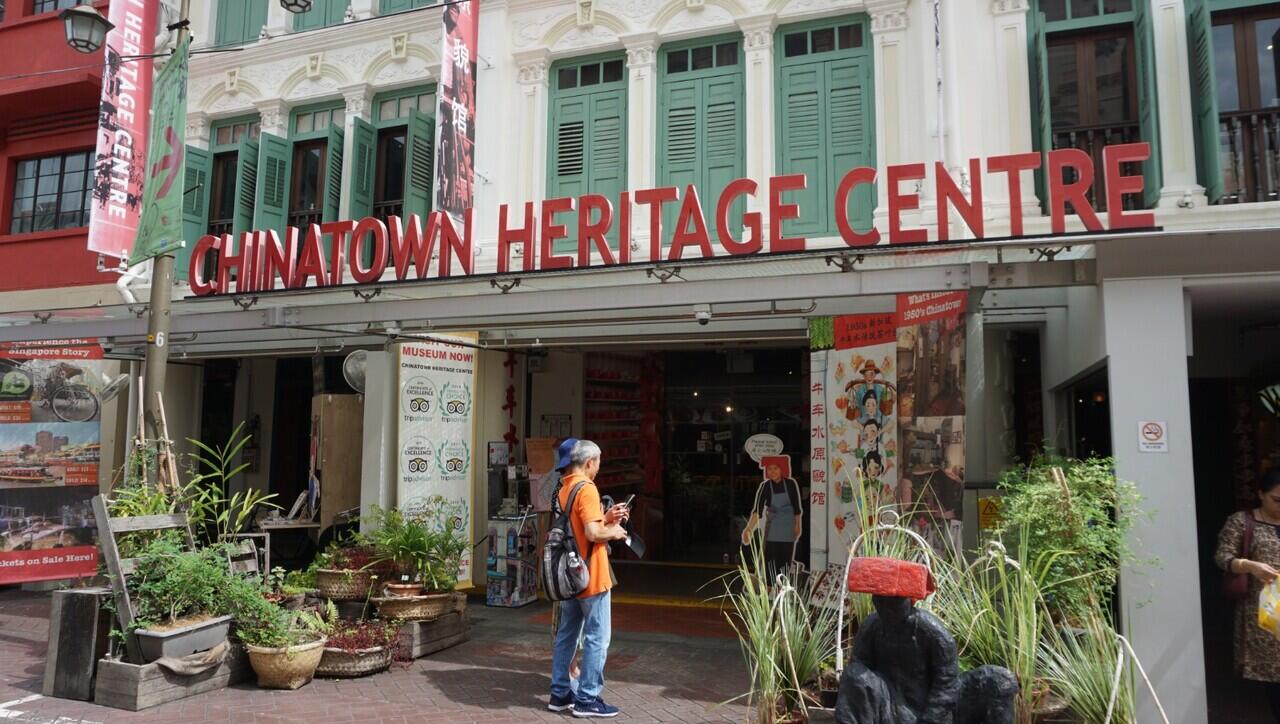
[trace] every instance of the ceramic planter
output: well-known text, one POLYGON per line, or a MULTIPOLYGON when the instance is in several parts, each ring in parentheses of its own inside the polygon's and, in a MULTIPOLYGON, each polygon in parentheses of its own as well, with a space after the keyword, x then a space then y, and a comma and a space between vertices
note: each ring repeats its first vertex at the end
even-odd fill
POLYGON ((172 657, 176 658, 211 649, 227 639, 233 616, 214 617, 182 627, 161 631, 140 629, 135 632, 144 662, 151 662, 164 657, 172 657))

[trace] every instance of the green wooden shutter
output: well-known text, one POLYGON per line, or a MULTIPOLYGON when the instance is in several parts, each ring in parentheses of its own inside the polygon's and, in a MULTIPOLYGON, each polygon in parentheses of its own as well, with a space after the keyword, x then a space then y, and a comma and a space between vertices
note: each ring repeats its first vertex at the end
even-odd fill
POLYGON ((416 110, 412 110, 409 115, 406 136, 406 154, 403 207, 403 215, 406 220, 412 214, 418 214, 425 224, 426 217, 431 209, 434 162, 434 119, 416 110))
MULTIPOLYGON (((311 9, 304 13, 294 15, 294 30, 306 30, 332 26, 340 24, 344 21, 348 0, 315 0, 311 9)), ((265 0, 251 0, 255 2, 259 2, 265 5, 265 0)))
POLYGON ((258 39, 267 18, 268 3, 261 0, 217 0, 217 18, 215 28, 215 45, 231 45, 247 43, 258 39))
POLYGON ((411 9, 412 5, 410 0, 380 0, 379 9, 379 15, 385 15, 405 11, 411 9))
MULTIPOLYGON (((246 135, 239 143, 237 154, 237 171, 235 197, 235 209, 232 221, 232 234, 238 237, 240 233, 253 230, 255 226, 255 207, 260 205, 256 198, 258 193, 259 143, 251 139, 246 135)), ((262 134, 263 139, 269 138, 266 134, 262 134)))
POLYGON ((1048 57, 1045 27, 1046 23, 1043 13, 1033 12, 1028 15, 1028 48, 1032 127, 1032 148, 1042 155, 1041 165, 1034 173, 1036 193, 1044 213, 1048 214, 1048 198, 1047 153, 1052 150, 1053 139, 1048 76, 1048 57))
POLYGON ((826 143, 827 119, 834 123, 837 119, 827 113, 827 63, 812 62, 802 65, 783 67, 780 74, 782 86, 779 92, 781 132, 781 153, 780 174, 805 173, 809 185, 807 189, 790 195, 804 210, 800 219, 787 220, 783 228, 788 235, 811 235, 827 230, 828 196, 833 188, 827 176, 829 154, 838 148, 826 143))
POLYGON ((372 215, 375 177, 376 131, 371 124, 357 117, 353 119, 353 151, 351 185, 351 201, 349 217, 356 220, 372 215))
POLYGON ((1195 127, 1197 174, 1199 183, 1204 187, 1210 204, 1217 202, 1225 192, 1221 165, 1219 132, 1220 127, 1212 37, 1212 20, 1208 0, 1186 0, 1188 32, 1187 37, 1192 88, 1193 119, 1195 127))
POLYGON ((1144 184, 1144 203, 1147 208, 1155 207, 1159 199, 1162 187, 1162 168, 1160 148, 1160 135, 1156 64, 1150 0, 1134 0, 1134 33, 1138 92, 1139 130, 1141 139, 1150 143, 1151 157, 1143 164, 1144 184))
MULTIPOLYGON (((731 182, 744 175, 745 157, 745 141, 742 103, 744 99, 743 79, 741 73, 704 79, 705 118, 703 174, 697 186, 704 216, 709 220, 714 218, 719 192, 731 182)), ((739 219, 744 210, 744 200, 739 196, 730 209, 729 219, 739 219)), ((715 223, 708 221, 709 230, 715 223)))
POLYGON ((327 150, 325 168, 324 191, 323 221, 328 222, 336 221, 341 218, 340 205, 342 186, 342 178, 344 147, 344 137, 342 128, 338 126, 331 126, 328 133, 327 150))
MULTIPOLYGON (((683 192, 686 184, 699 184, 699 150, 701 145, 699 139, 701 122, 704 116, 702 105, 702 85, 699 80, 691 79, 664 83, 661 95, 662 102, 659 120, 659 186, 675 186, 683 192)), ((678 212, 678 204, 667 204, 663 221, 664 246, 670 238, 678 212)))
POLYGON ((624 88, 610 91, 590 95, 590 122, 587 145, 587 161, 589 176, 587 192, 605 195, 614 205, 615 218, 606 236, 612 248, 617 249, 618 227, 616 216, 618 195, 626 188, 626 98, 624 88))
MULTIPOLYGON (((556 97, 552 118, 551 182, 548 189, 548 198, 576 197, 589 192, 587 152, 590 95, 577 94, 564 97, 556 97)), ((553 247, 554 253, 567 254, 577 249, 576 233, 571 233, 569 237, 556 240, 553 247)))
POLYGON ((292 145, 285 139, 263 132, 260 136, 260 151, 258 155, 258 162, 260 181, 257 186, 256 201, 255 227, 259 230, 275 230, 284 240, 288 221, 290 170, 292 158, 292 145))
POLYGON ((174 275, 180 281, 187 280, 189 262, 195 242, 207 233, 210 192, 210 180, 212 173, 212 154, 208 151, 187 145, 185 153, 183 184, 183 201, 182 206, 184 247, 175 253, 174 275))
MULTIPOLYGON (((830 165, 822 185, 814 188, 814 193, 822 200, 827 233, 836 233, 835 214, 831 200, 835 187, 848 171, 860 166, 875 167, 874 98, 872 87, 872 62, 869 56, 833 62, 827 66, 824 91, 827 102, 824 118, 828 129, 826 141, 830 165)), ((862 183, 851 194, 849 203, 852 208, 849 218, 855 229, 864 230, 871 228, 877 198, 874 185, 862 183)), ((801 203, 802 218, 805 206, 801 203)))

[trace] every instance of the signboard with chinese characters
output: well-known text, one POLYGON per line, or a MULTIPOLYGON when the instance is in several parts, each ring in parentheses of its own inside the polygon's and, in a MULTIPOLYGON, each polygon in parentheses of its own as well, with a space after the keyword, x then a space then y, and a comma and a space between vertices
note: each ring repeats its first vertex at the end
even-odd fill
POLYGON ((0 585, 94 575, 97 566, 96 529, 89 500, 98 492, 100 448, 101 391, 105 383, 103 351, 93 340, 54 340, 0 345, 0 585))
MULTIPOLYGON (((397 465, 398 475, 397 506, 411 509, 429 497, 438 495, 461 503, 471 510, 473 469, 476 456, 473 421, 475 349, 443 340, 439 341, 407 342, 399 344, 398 446, 397 465)), ((458 579, 463 582, 471 581, 471 552, 469 548, 463 557, 458 579)), ((466 540, 473 540, 471 517, 468 513, 459 524, 466 527, 466 540)))
POLYGON ((435 208, 455 219, 461 219, 473 201, 474 184, 477 45, 479 14, 479 0, 466 0, 446 4, 443 11, 443 29, 441 74, 437 116, 436 197, 435 208))

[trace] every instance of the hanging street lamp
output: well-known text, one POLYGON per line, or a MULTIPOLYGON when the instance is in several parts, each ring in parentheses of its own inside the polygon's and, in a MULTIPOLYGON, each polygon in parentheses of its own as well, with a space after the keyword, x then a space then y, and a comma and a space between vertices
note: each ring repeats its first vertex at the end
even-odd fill
POLYGON ((78 52, 88 54, 99 50, 102 46, 106 35, 114 26, 93 7, 86 5, 76 5, 61 12, 59 16, 64 23, 66 41, 68 45, 78 52))
POLYGON ((280 0, 280 5, 286 10, 292 13, 299 14, 307 12, 310 10, 313 4, 312 0, 280 0))

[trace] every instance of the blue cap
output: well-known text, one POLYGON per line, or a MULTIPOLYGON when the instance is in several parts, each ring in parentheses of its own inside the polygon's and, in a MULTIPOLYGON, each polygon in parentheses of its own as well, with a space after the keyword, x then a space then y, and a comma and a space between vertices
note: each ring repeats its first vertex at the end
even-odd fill
POLYGON ((571 460, 571 453, 574 446, 578 443, 578 439, 570 437, 561 442, 557 449, 558 458, 554 470, 561 471, 569 467, 571 460))

